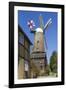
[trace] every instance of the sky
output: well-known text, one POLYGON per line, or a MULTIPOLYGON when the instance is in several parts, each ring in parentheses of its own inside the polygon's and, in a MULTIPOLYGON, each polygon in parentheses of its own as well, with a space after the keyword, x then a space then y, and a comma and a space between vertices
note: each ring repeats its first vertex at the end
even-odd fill
POLYGON ((51 56, 53 51, 57 51, 57 26, 58 28, 57 23, 57 19, 58 21, 57 17, 57 15, 58 17, 57 12, 46 12, 42 11, 44 12, 38 11, 28 11, 24 10, 26 11, 19 10, 18 13, 18 23, 23 30, 31 41, 33 44, 34 40, 34 34, 30 32, 30 30, 27 24, 28 20, 33 20, 35 24, 35 29, 39 27, 40 26, 39 19, 40 13, 42 15, 44 24, 45 25, 49 19, 50 17, 52 19, 52 23, 45 31, 45 35, 47 43, 48 49, 46 50, 48 62, 49 64, 50 56, 51 56))

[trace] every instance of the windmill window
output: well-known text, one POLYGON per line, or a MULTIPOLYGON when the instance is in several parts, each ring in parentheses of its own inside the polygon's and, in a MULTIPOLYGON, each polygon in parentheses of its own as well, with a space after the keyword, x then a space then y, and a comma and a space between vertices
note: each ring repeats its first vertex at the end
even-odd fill
POLYGON ((40 49, 38 48, 39 46, 39 39, 37 42, 37 49, 40 49))
POLYGON ((36 42, 39 43, 39 40, 36 42))

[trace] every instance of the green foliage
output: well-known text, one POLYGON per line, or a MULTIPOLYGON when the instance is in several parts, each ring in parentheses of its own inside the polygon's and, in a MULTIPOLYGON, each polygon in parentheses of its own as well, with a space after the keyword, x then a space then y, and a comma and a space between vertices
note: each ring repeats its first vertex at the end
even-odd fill
POLYGON ((51 72, 57 73, 57 53, 58 52, 54 51, 51 56, 50 59, 50 66, 51 72))

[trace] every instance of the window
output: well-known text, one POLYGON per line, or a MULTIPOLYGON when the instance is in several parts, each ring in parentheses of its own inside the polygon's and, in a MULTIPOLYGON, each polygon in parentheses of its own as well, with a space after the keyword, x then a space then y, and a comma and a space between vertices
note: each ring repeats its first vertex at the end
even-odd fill
POLYGON ((39 39, 37 42, 38 45, 39 41, 39 39))
POLYGON ((29 51, 30 50, 29 43, 25 37, 25 48, 29 51))
POLYGON ((37 48, 39 51, 39 39, 37 42, 37 48))
POLYGON ((19 44, 20 42, 23 46, 24 44, 24 37, 23 33, 19 32, 19 44))
POLYGON ((30 54, 25 48, 25 59, 29 60, 30 54))
POLYGON ((28 73, 29 72, 25 71, 25 78, 29 78, 28 73))
POLYGON ((29 64, 28 60, 25 60, 25 78, 28 78, 29 76, 29 64))
POLYGON ((42 71, 43 68, 43 65, 41 63, 40 67, 42 71))
POLYGON ((29 71, 29 65, 28 60, 25 60, 25 71, 29 71))
POLYGON ((20 43, 19 48, 19 56, 24 57, 24 48, 20 43))

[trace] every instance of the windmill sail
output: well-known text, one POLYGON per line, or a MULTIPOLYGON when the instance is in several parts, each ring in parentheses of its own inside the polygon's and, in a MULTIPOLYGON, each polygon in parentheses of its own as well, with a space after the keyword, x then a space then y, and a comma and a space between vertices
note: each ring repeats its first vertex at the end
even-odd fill
POLYGON ((50 18, 47 22, 45 26, 44 27, 44 31, 47 27, 48 29, 48 26, 52 23, 52 19, 50 18))
POLYGON ((45 47, 45 52, 48 48, 47 43, 45 35, 44 36, 44 43, 46 44, 44 44, 46 48, 45 47))
POLYGON ((42 31, 44 29, 44 25, 42 15, 40 14, 39 18, 40 24, 40 28, 42 28, 42 31))

